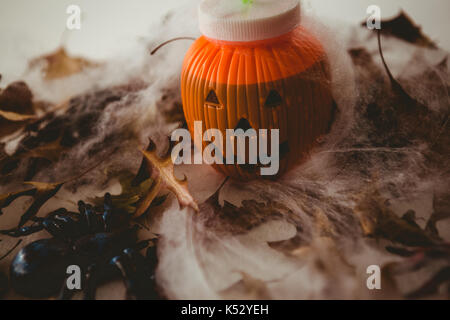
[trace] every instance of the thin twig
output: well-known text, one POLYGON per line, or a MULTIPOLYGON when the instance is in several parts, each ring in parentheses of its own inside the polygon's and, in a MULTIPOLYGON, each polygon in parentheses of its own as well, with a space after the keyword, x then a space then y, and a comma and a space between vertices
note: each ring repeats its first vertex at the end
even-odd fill
POLYGON ((172 42, 182 40, 190 40, 195 41, 196 39, 197 38, 189 37, 177 37, 164 42, 158 46, 153 50, 152 50, 150 54, 153 55, 160 49, 166 45, 172 42))
POLYGON ((0 261, 7 257, 7 256, 17 248, 22 241, 22 239, 21 239, 9 250, 8 251, 8 252, 1 257, 0 256, 0 261))

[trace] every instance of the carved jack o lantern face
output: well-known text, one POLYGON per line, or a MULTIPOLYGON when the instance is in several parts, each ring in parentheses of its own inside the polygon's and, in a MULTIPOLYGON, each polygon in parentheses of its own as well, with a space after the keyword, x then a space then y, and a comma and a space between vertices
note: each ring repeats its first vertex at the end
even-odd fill
MULTIPOLYGON (((279 175, 301 159, 311 150, 318 138, 328 132, 333 118, 334 108, 329 86, 328 66, 324 52, 319 42, 300 26, 288 35, 273 40, 252 43, 238 44, 211 41, 204 37, 199 38, 190 49, 185 58, 182 75, 182 89, 183 107, 188 126, 192 135, 194 121, 203 121, 203 132, 209 129, 219 129, 225 137, 226 129, 256 129, 279 129, 280 143, 280 166, 279 175)), ((246 180, 258 177, 257 165, 216 165, 217 169, 229 176, 246 180)))

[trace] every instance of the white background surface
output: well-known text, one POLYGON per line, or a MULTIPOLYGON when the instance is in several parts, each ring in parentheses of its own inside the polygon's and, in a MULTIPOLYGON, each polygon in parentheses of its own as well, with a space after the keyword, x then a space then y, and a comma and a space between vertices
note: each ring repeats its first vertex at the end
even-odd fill
MULTIPOLYGON (((27 61, 32 57, 53 50, 63 43, 71 53, 84 55, 96 59, 103 59, 115 53, 121 47, 130 45, 141 37, 145 37, 159 30, 151 30, 150 26, 158 20, 169 9, 179 6, 183 0, 20 0, 0 0, 0 72, 10 78, 19 77, 27 61), (66 31, 66 8, 71 4, 78 4, 82 10, 82 30, 66 31)), ((393 16, 402 8, 410 14, 417 23, 423 26, 424 31, 443 48, 450 50, 449 26, 450 0, 307 0, 303 0, 303 8, 324 19, 334 19, 356 24, 365 19, 367 7, 372 4, 380 6, 384 18, 393 16)), ((179 34, 188 36, 182 29, 179 34)), ((187 0, 194 2, 198 0, 187 0)))

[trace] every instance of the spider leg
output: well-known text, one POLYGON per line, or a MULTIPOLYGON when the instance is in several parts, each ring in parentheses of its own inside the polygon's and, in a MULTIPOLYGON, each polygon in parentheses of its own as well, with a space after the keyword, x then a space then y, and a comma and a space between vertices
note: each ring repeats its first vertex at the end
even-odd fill
POLYGON ((124 283, 127 289, 127 299, 140 300, 147 300, 153 298, 147 291, 151 288, 152 284, 150 281, 146 281, 144 275, 141 270, 139 270, 136 263, 129 261, 126 257, 122 256, 116 256, 111 260, 111 264, 115 265, 120 272, 124 281, 124 283))
POLYGON ((96 264, 92 264, 88 267, 87 272, 85 278, 85 282, 83 291, 84 295, 83 299, 86 300, 95 300, 97 285, 97 281, 98 273, 97 275, 98 268, 96 264))
POLYGON ((1 234, 7 235, 11 237, 18 237, 27 236, 41 231, 45 229, 51 234, 53 235, 52 231, 53 227, 47 228, 47 221, 57 215, 63 214, 67 212, 67 210, 63 208, 51 212, 46 218, 37 217, 33 217, 31 220, 36 223, 34 225, 28 226, 6 230, 1 230, 0 233, 1 234))
POLYGON ((104 225, 105 231, 110 231, 112 226, 111 227, 113 215, 113 210, 111 194, 110 193, 106 193, 104 197, 104 212, 102 216, 103 221, 104 225))
POLYGON ((42 223, 40 223, 33 225, 24 227, 11 229, 7 230, 1 230, 0 233, 1 234, 16 238, 33 234, 41 231, 45 229, 42 223))
POLYGON ((45 219, 52 218, 56 216, 63 215, 67 213, 67 209, 63 208, 61 208, 49 213, 46 217, 32 217, 30 220, 34 222, 41 222, 45 220, 45 219))
POLYGON ((144 300, 157 299, 158 296, 155 290, 155 280, 153 274, 153 268, 149 268, 146 262, 146 258, 139 253, 139 250, 143 249, 149 246, 150 242, 151 241, 147 240, 138 243, 134 248, 128 248, 124 250, 122 254, 113 258, 110 263, 116 266, 121 273, 122 277, 127 288, 127 298, 129 299, 144 300))
POLYGON ((68 278, 66 278, 62 284, 60 292, 58 296, 58 300, 71 300, 76 290, 72 290, 67 287, 67 283, 66 283, 68 278))
POLYGON ((67 211, 58 210, 45 218, 38 218, 37 223, 42 225, 44 229, 54 237, 62 239, 69 239, 77 236, 79 232, 77 223, 71 217, 62 215, 63 211, 65 214, 67 211))
POLYGON ((152 242, 153 245, 148 247, 146 253, 146 262, 151 269, 155 270, 158 263, 157 250, 158 239, 153 239, 152 242))
POLYGON ((88 232, 92 232, 95 230, 97 217, 95 212, 92 206, 83 202, 84 201, 79 201, 78 204, 79 211, 83 218, 84 225, 85 225, 88 232))

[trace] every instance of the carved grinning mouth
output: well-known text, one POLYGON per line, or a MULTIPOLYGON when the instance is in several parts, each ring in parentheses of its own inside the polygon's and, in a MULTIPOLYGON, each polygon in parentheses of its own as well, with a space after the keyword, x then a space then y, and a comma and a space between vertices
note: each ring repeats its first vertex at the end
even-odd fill
POLYGON ((241 129, 245 131, 250 130, 248 129, 253 129, 253 128, 249 122, 246 118, 241 118, 236 126, 234 130, 237 131, 235 130, 241 129))
MULTIPOLYGON (((279 152, 280 160, 286 157, 290 151, 289 143, 286 139, 286 141, 282 142, 279 147, 279 152)), ((236 126, 234 130, 242 129, 244 132, 250 129, 254 129, 246 118, 241 118, 236 126)), ((240 164, 242 165, 238 165, 245 171, 251 173, 255 172, 258 168, 263 167, 265 166, 261 164, 240 164)))
MULTIPOLYGON (((249 122, 246 118, 241 118, 235 128, 235 130, 240 129, 246 131, 253 128, 249 122)), ((289 142, 286 140, 280 144, 279 150, 280 158, 284 158, 290 151, 290 149, 289 142)))
POLYGON ((282 159, 287 156, 287 155, 290 151, 289 143, 288 141, 284 141, 284 142, 280 144, 280 148, 279 151, 280 155, 280 159, 282 159))

